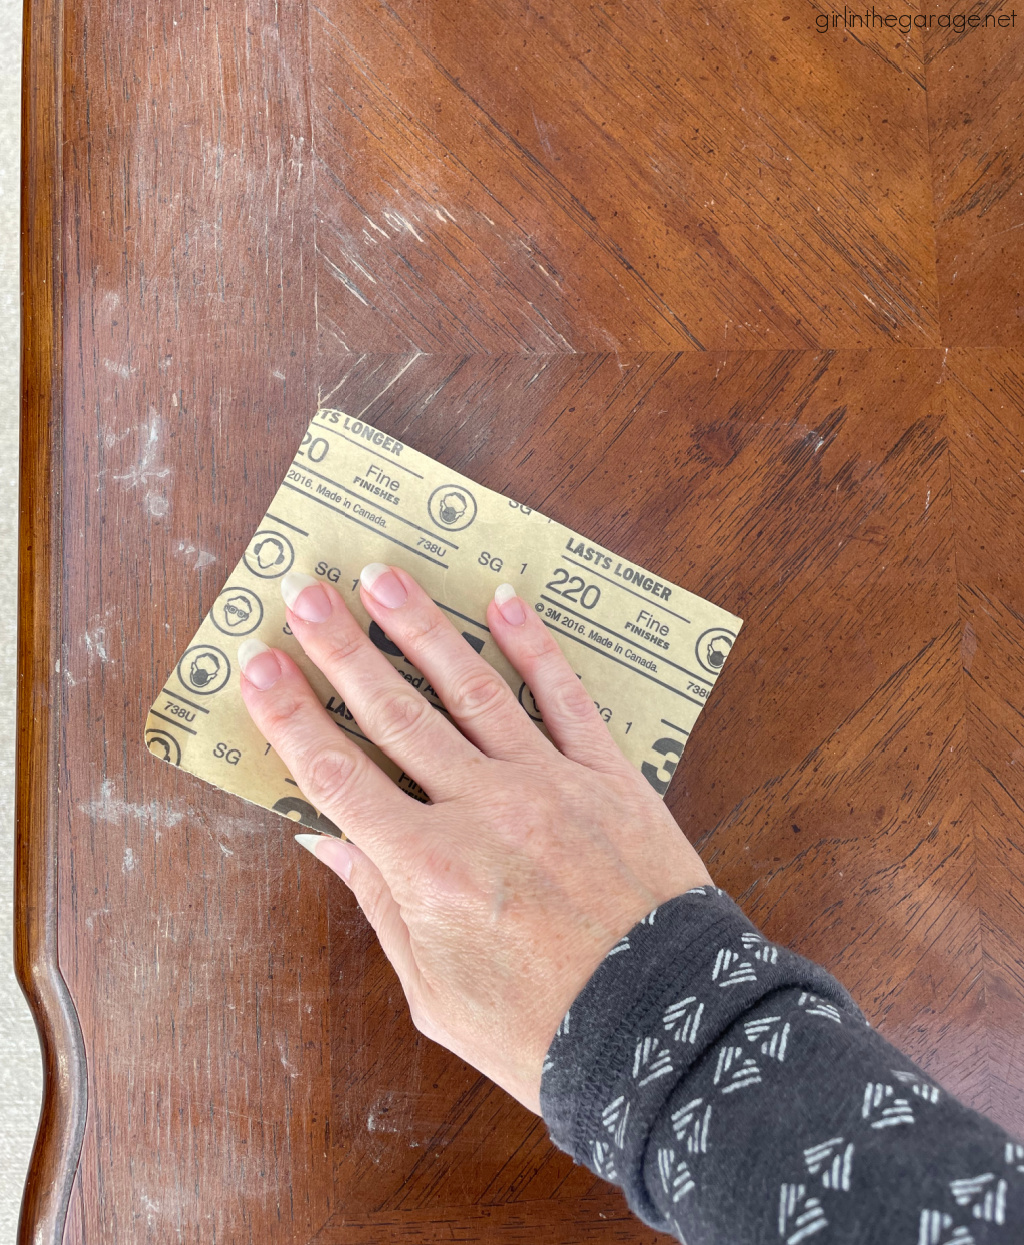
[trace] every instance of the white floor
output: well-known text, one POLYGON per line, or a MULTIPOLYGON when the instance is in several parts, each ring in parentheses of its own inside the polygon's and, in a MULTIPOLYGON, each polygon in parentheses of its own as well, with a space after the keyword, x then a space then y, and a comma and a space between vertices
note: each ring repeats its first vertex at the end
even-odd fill
POLYGON ((0 1245, 14 1245, 26 1168, 37 1124, 41 1092, 41 1063, 34 1025, 13 973, 13 812, 16 663, 16 586, 18 536, 17 511, 19 408, 19 202, 21 38, 22 10, 20 0, 0 0, 0 967, 0 1209, 0 1245))

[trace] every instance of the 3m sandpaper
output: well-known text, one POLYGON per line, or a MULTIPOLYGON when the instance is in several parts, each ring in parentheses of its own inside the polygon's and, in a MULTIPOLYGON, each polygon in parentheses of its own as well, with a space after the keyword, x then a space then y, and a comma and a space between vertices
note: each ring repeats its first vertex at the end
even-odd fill
POLYGON ((357 592, 359 571, 370 561, 402 566, 424 586, 471 646, 507 680, 525 711, 544 729, 532 695, 497 647, 483 619, 496 585, 509 581, 552 631, 623 752, 662 797, 737 635, 743 620, 513 500, 493 492, 366 423, 337 410, 321 409, 314 416, 288 472, 242 557, 155 701, 144 732, 149 751, 214 785, 317 829, 335 828, 306 802, 288 771, 250 719, 239 692, 237 651, 240 641, 253 634, 293 656, 336 724, 411 796, 426 798, 416 784, 365 738, 344 701, 306 657, 288 629, 279 581, 293 568, 331 582, 400 674, 441 710, 436 691, 366 615, 357 592))

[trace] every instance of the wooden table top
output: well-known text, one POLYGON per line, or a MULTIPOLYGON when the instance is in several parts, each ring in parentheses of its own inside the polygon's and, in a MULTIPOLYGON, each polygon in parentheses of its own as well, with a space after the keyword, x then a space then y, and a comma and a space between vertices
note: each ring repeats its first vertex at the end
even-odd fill
POLYGON ((319 400, 347 410, 744 617, 745 627, 670 789, 669 804, 715 877, 769 934, 833 970, 880 1030, 955 1094, 1018 1134, 1024 1129, 1024 550, 1024 271, 1022 19, 994 2, 989 28, 941 28, 942 4, 920 5, 931 26, 815 29, 815 5, 467 0, 314 3, 242 0, 155 5, 30 0, 26 17, 23 408, 18 751, 18 969, 41 1029, 48 1086, 23 1209, 22 1242, 594 1242, 654 1242, 618 1194, 551 1146, 543 1122, 412 1028, 397 981, 347 890, 293 844, 288 823, 157 762, 143 750, 144 714, 246 544, 319 400))

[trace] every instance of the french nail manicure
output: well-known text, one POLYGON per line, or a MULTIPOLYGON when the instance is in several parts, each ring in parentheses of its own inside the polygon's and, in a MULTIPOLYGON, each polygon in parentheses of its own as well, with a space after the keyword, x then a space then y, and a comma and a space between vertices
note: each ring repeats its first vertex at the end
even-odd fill
POLYGON ((238 647, 238 657, 239 665, 244 676, 260 690, 266 690, 280 677, 281 669, 277 659, 272 650, 256 637, 248 637, 238 647))
POLYGON ((359 576, 362 585, 378 603, 388 608, 398 608, 408 599, 406 589, 392 569, 385 564, 371 563, 363 568, 359 576))
POLYGON ((291 571, 281 581, 280 590, 288 608, 299 617, 308 622, 317 623, 325 621, 331 615, 331 602, 320 581, 314 577, 304 573, 291 571))
POLYGON ((351 875, 353 860, 351 851, 346 845, 332 836, 301 833, 294 836, 297 842, 334 870, 339 873, 343 880, 348 882, 351 875), (316 850, 318 844, 330 841, 327 859, 322 858, 316 850))
POLYGON ((294 835, 296 841, 313 855, 317 857, 316 846, 324 837, 318 834, 299 833, 294 835))
POLYGON ((522 625, 526 619, 526 612, 522 601, 517 595, 513 586, 507 583, 497 585, 494 595, 494 599, 505 621, 511 625, 522 625))

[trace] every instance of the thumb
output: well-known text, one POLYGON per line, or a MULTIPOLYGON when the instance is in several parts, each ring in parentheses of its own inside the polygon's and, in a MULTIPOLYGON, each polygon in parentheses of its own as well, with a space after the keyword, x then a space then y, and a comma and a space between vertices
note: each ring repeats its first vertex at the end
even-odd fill
POLYGON ((377 935, 385 954, 397 973, 414 1016, 418 1013, 418 994, 419 972, 412 953, 408 929, 402 916, 401 911, 380 871, 367 855, 352 843, 330 835, 296 834, 295 839, 342 879, 352 891, 361 909, 377 935))
POLYGON ((338 839, 330 835, 301 833, 294 836, 297 842, 324 863, 344 881, 349 884, 356 857, 360 856, 366 864, 370 863, 363 853, 350 842, 338 839))

